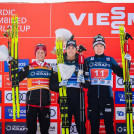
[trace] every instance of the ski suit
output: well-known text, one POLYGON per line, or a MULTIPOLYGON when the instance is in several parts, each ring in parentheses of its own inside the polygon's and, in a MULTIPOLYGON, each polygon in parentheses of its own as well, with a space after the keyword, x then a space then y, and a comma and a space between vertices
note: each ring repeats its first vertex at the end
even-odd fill
POLYGON ((104 118, 104 122, 105 126, 106 134, 114 134, 113 120, 114 110, 114 106, 112 88, 111 86, 112 82, 112 70, 117 76, 122 77, 123 77, 123 71, 122 69, 112 57, 106 56, 103 54, 101 55, 97 55, 90 57, 86 58, 85 61, 87 63, 89 70, 89 74, 91 82, 91 84, 88 88, 88 112, 91 128, 91 134, 99 134, 99 133, 100 113, 102 112, 104 118))
POLYGON ((25 78, 27 77, 28 87, 28 91, 26 95, 26 121, 28 130, 27 134, 36 134, 37 128, 37 117, 40 124, 40 128, 41 134, 48 134, 48 130, 50 125, 50 109, 49 107, 51 99, 50 101, 50 99, 51 93, 50 95, 50 90, 54 90, 59 88, 58 78, 58 77, 53 71, 51 67, 45 62, 40 62, 34 61, 32 64, 28 65, 25 66, 19 73, 19 81, 21 81, 25 78))
MULTIPOLYGON (((71 60, 67 60, 67 56, 65 52, 64 57, 64 63, 68 65, 74 65, 76 66, 76 70, 68 81, 66 86, 67 88, 67 94, 68 110, 69 122, 69 126, 71 126, 72 116, 73 114, 74 116, 74 117, 76 125, 77 130, 79 134, 80 134, 80 84, 81 83, 77 82, 77 75, 79 67, 78 62, 78 54, 76 54, 76 56, 75 60, 69 61, 71 60)), ((85 121, 86 123, 86 119, 85 117, 85 121)), ((86 129, 85 127, 85 131, 86 133, 86 129)))

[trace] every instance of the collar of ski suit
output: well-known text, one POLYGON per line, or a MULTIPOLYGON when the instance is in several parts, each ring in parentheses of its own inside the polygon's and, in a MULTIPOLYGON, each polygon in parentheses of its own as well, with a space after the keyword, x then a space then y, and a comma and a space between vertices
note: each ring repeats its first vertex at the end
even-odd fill
POLYGON ((103 58, 105 56, 104 53, 100 55, 95 54, 95 57, 98 58, 103 58))
POLYGON ((41 62, 41 61, 36 60, 30 65, 33 66, 37 66, 41 67, 45 66, 49 66, 45 61, 41 62))

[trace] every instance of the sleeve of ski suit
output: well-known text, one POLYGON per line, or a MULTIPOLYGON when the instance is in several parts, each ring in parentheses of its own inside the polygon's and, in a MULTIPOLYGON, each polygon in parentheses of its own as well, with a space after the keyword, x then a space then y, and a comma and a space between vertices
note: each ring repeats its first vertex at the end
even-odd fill
POLYGON ((115 60, 115 59, 111 57, 112 65, 112 69, 114 73, 118 76, 123 78, 123 70, 118 64, 115 60))
POLYGON ((29 69, 29 65, 26 65, 24 68, 23 67, 19 73, 19 82, 20 82, 25 79, 28 75, 29 69))
POLYGON ((59 88, 58 75, 56 71, 55 73, 52 69, 52 74, 50 78, 50 80, 49 87, 51 91, 59 92, 59 88))

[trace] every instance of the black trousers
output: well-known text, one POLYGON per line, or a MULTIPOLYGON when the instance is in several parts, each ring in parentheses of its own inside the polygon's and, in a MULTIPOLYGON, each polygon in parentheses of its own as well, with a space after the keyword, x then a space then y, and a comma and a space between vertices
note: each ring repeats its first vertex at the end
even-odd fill
MULTIPOLYGON (((80 134, 80 103, 75 104, 77 103, 69 103, 68 108, 69 123, 69 126, 71 127, 72 116, 73 114, 74 116, 75 122, 78 133, 80 134)), ((76 133, 76 131, 75 127, 73 127, 71 128, 70 127, 70 134, 71 133, 76 133)), ((85 121, 86 124, 86 116, 84 121, 85 121)), ((85 134, 86 134, 86 127, 85 129, 85 134)))
POLYGON ((48 108, 43 107, 39 108, 41 107, 36 107, 26 106, 26 119, 27 127, 28 129, 27 134, 36 134, 37 128, 37 118, 38 116, 38 120, 40 125, 40 130, 41 134, 48 134, 48 130, 50 125, 50 109, 48 108))
POLYGON ((107 134, 114 134, 113 120, 114 110, 114 106, 113 99, 114 98, 110 97, 106 99, 102 98, 104 99, 101 99, 95 100, 91 98, 88 98, 88 106, 89 104, 88 111, 89 117, 91 128, 91 134, 99 134, 100 117, 100 112, 104 113, 103 114, 105 127, 106 133, 107 134))

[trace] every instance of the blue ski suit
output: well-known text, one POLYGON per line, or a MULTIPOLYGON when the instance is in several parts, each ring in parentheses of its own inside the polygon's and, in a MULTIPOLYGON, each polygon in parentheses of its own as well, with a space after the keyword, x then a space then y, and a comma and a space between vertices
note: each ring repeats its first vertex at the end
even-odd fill
POLYGON ((91 134, 99 134, 100 112, 101 113, 102 111, 105 126, 106 134, 114 134, 113 120, 114 110, 113 94, 111 84, 112 86, 112 70, 117 76, 122 77, 123 77, 123 71, 122 69, 112 57, 106 56, 103 54, 101 55, 97 55, 90 57, 86 58, 85 61, 86 62, 89 69, 89 76, 91 81, 91 85, 88 88, 88 112, 91 128, 91 134))

